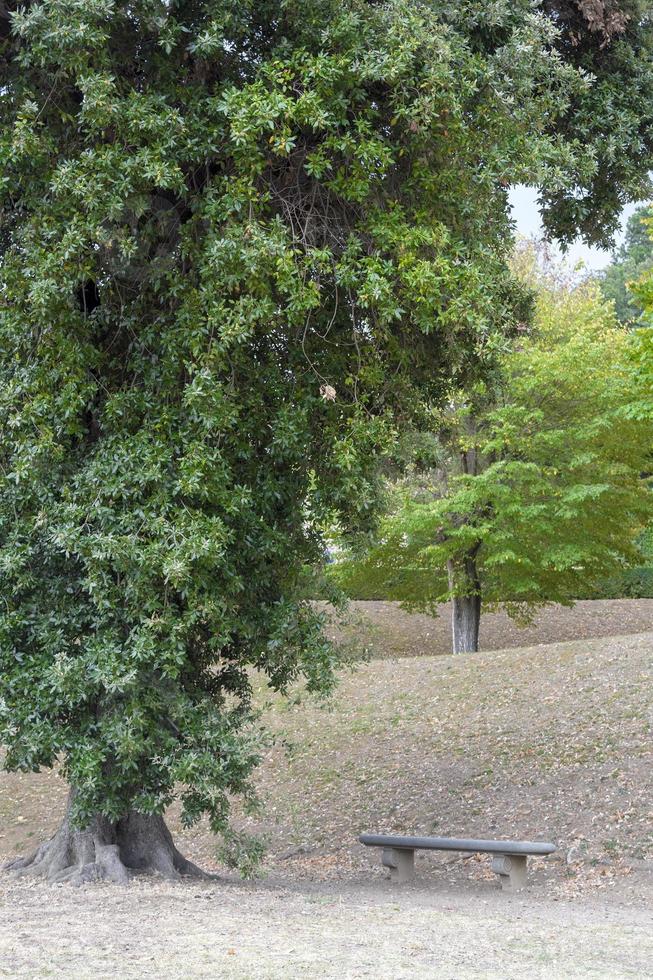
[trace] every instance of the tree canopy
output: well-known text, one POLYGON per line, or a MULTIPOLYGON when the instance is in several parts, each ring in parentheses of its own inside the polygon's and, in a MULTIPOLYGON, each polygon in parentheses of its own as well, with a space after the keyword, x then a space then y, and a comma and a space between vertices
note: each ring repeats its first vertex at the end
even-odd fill
MULTIPOLYGON (((103 847, 130 813, 158 816, 177 794, 187 823, 207 813, 214 831, 226 830, 230 794, 246 793, 259 746, 251 703, 250 671, 262 670, 276 690, 303 676, 313 691, 329 689, 337 659, 298 583, 323 550, 323 524, 334 517, 348 528, 367 528, 378 503, 378 460, 397 426, 450 389, 477 381, 528 315, 528 294, 509 270, 508 186, 520 180, 558 193, 592 183, 608 147, 595 134, 572 135, 570 120, 588 116, 593 83, 569 56, 555 17, 523 0, 493 4, 349 0, 181 0, 173 6, 161 0, 43 0, 21 4, 0 3, 0 155, 0 279, 0 736, 10 768, 30 770, 60 762, 74 791, 72 818, 79 825, 101 815, 103 847)), ((647 73, 639 62, 643 22, 633 45, 624 31, 611 28, 608 48, 630 53, 637 94, 647 73)), ((594 195, 592 224, 609 228, 614 198, 594 195)), ((632 166, 610 175, 628 194, 637 188, 638 158, 631 145, 632 166)))
POLYGON ((609 247, 618 228, 623 207, 628 201, 646 199, 651 197, 650 164, 653 147, 653 56, 652 5, 650 0, 543 0, 542 9, 557 27, 556 47, 567 64, 574 65, 592 80, 588 88, 572 97, 561 117, 552 120, 552 130, 574 145, 575 151, 568 175, 572 179, 560 186, 542 187, 541 199, 545 228, 558 240, 569 244, 580 230, 587 241, 609 247))

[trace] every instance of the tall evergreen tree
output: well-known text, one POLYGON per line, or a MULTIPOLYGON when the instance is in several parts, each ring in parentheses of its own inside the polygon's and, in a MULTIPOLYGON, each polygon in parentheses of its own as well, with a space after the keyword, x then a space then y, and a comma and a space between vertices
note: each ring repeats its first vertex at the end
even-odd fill
POLYGON ((186 824, 207 813, 213 831, 227 833, 230 795, 247 794, 259 744, 251 702, 250 671, 261 670, 278 691, 302 676, 314 691, 331 685, 338 658, 322 637, 320 618, 301 598, 300 572, 320 556, 326 515, 354 528, 368 525, 377 499, 377 459, 395 426, 426 400, 437 401, 453 378, 462 385, 479 376, 524 315, 525 295, 506 267, 510 238, 506 188, 517 180, 551 188, 591 181, 597 159, 554 125, 590 96, 592 83, 559 53, 554 23, 527 0, 494 3, 391 0, 134 0, 4 0, 0 7, 0 230, 2 297, 0 321, 0 730, 8 768, 29 771, 59 763, 71 787, 69 810, 56 837, 16 866, 60 880, 125 879, 131 867, 173 875, 195 870, 175 849, 162 817, 177 796, 186 824))

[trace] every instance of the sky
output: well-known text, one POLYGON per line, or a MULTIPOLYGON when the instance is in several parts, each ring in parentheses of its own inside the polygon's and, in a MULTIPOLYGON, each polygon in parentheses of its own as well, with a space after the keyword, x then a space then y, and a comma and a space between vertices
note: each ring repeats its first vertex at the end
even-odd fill
MULTIPOLYGON (((518 185, 510 190, 510 201, 513 211, 513 215, 516 221, 518 234, 526 236, 538 235, 542 233, 542 228, 537 203, 537 190, 523 185, 518 185)), ((588 246, 578 239, 569 249, 567 256, 572 265, 582 260, 589 269, 594 271, 605 267, 610 261, 610 253, 601 249, 588 246)), ((622 214, 622 236, 628 217, 638 208, 637 203, 626 206, 622 214)))

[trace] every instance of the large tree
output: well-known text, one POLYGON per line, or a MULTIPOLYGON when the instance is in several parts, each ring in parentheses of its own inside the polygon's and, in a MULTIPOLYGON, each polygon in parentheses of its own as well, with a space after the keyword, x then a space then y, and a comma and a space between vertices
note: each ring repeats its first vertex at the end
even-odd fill
POLYGON ((452 379, 464 385, 480 375, 528 306, 505 261, 510 240, 506 190, 515 180, 555 187, 591 179, 593 163, 553 127, 592 87, 557 51, 553 24, 526 0, 499 4, 348 0, 135 0, 46 0, 0 4, 1 279, 0 352, 0 739, 6 746, 5 766, 26 771, 58 763, 71 788, 69 809, 57 836, 17 866, 59 879, 125 878, 130 867, 173 875, 194 870, 176 851, 162 817, 176 796, 187 824, 207 813, 213 831, 227 832, 230 796, 247 793, 259 743, 251 701, 250 672, 259 669, 279 691, 300 676, 317 692, 330 687, 337 660, 300 588, 301 572, 322 554, 321 527, 334 516, 350 529, 367 525, 377 501, 377 459, 392 428, 427 400, 436 402, 452 379))
POLYGON ((641 474, 650 468, 650 428, 642 407, 650 397, 650 384, 642 375, 642 344, 615 321, 613 310, 593 282, 578 284, 540 275, 534 327, 499 362, 494 376, 461 392, 453 389, 446 405, 434 413, 431 445, 423 439, 413 445, 412 464, 395 487, 396 506, 382 524, 377 544, 360 560, 342 560, 334 574, 352 591, 361 580, 381 592, 389 588, 412 608, 435 612, 439 603, 451 601, 453 653, 477 651, 482 608, 503 608, 516 620, 527 623, 536 609, 551 602, 569 603, 621 567, 642 560, 635 540, 651 515, 651 495, 641 474))

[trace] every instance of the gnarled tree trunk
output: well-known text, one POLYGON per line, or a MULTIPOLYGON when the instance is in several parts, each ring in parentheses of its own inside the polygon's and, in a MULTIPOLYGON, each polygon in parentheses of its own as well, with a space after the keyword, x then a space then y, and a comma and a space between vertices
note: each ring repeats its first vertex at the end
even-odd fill
POLYGON ((101 816, 96 816, 85 830, 74 829, 70 819, 70 812, 73 795, 71 791, 65 816, 56 834, 27 857, 15 859, 4 865, 4 870, 12 870, 20 874, 32 874, 42 876, 52 882, 68 882, 76 885, 103 879, 126 884, 134 873, 143 872, 155 873, 172 880, 181 876, 210 877, 180 854, 162 817, 157 815, 146 815, 131 811, 122 819, 112 822, 101 816))
POLYGON ((460 595, 454 595, 452 599, 452 646, 454 654, 474 652, 478 652, 481 609, 481 586, 474 553, 470 553, 459 565, 450 560, 448 564, 449 589, 459 591, 460 595))

